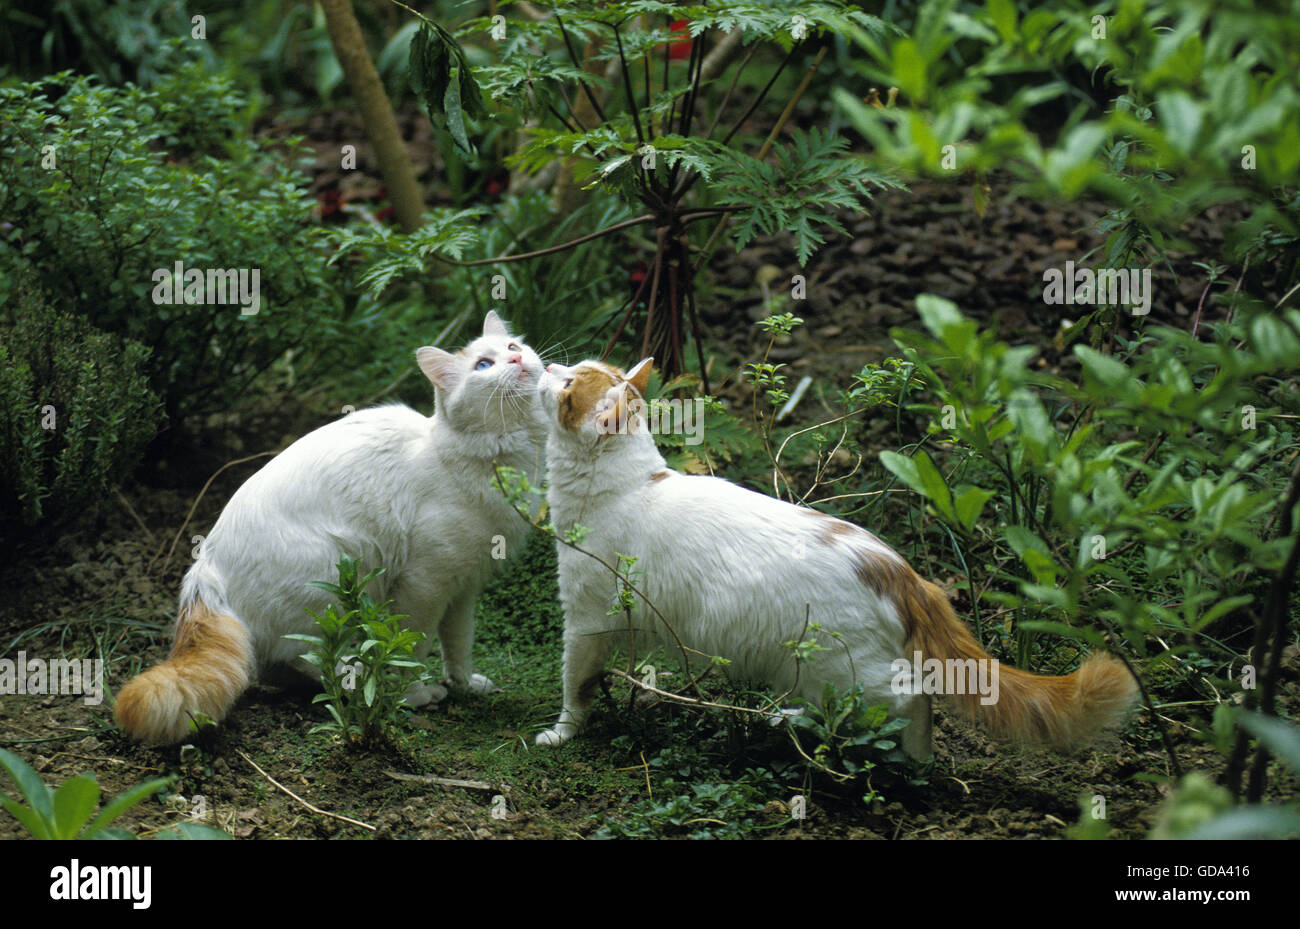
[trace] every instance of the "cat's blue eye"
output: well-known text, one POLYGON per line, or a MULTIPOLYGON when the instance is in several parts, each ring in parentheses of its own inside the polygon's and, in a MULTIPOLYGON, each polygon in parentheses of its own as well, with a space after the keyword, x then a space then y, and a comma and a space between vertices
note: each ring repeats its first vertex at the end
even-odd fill
POLYGON ((493 363, 490 359, 484 358, 478 361, 475 370, 481 371, 492 367, 493 363))

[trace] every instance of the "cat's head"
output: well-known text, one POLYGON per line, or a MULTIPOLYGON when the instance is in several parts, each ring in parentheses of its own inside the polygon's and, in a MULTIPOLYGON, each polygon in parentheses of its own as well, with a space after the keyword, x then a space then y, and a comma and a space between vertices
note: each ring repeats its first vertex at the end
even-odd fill
POLYGON ((418 366, 435 386, 437 411, 455 428, 467 431, 507 431, 536 418, 538 385, 544 373, 544 366, 539 356, 519 338, 512 335, 495 311, 488 311, 481 336, 454 354, 429 345, 416 351, 418 366))
POLYGON ((645 430, 645 392, 653 369, 651 358, 645 358, 626 373, 601 361, 587 360, 570 367, 557 364, 548 365, 540 386, 542 404, 553 434, 596 442, 615 436, 634 434, 645 430))

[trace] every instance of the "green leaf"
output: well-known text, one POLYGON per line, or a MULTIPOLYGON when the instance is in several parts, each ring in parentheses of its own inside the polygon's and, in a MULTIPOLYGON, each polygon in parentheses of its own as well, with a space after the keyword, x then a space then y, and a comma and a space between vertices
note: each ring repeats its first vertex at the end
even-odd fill
POLYGON ((57 839, 74 839, 99 804, 100 788, 94 778, 87 774, 67 779, 54 793, 53 802, 55 826, 53 837, 57 839))
POLYGON ((924 450, 920 450, 913 456, 909 457, 890 451, 882 451, 879 455, 880 462, 908 486, 931 501, 942 516, 952 523, 958 523, 950 492, 941 474, 924 450))
POLYGON ((108 827, 100 830, 90 837, 92 840, 109 841, 135 840, 136 836, 127 830, 119 827, 108 827))
POLYGON ((465 131, 464 117, 481 118, 487 115, 478 86, 474 80, 463 50, 453 37, 436 23, 422 18, 422 26, 410 43, 409 72, 412 85, 424 104, 434 125, 447 128, 457 148, 467 155, 475 154, 465 131))
POLYGON ((924 103, 927 95, 927 86, 926 65, 915 41, 910 38, 903 38, 894 43, 892 51, 893 72, 901 90, 914 104, 924 103))
POLYGON ((974 486, 957 487, 957 492, 954 497, 954 508, 957 519, 963 528, 969 532, 974 526, 988 500, 995 495, 993 491, 974 486))
POLYGON ((1113 388, 1128 385, 1132 375, 1128 367, 1121 362, 1109 356, 1083 345, 1075 345, 1074 353, 1081 363, 1085 371, 1102 386, 1113 388))
POLYGON ((1206 822, 1180 837, 1189 840, 1228 840, 1293 838, 1300 834, 1300 811, 1274 805, 1251 805, 1233 809, 1206 822))
POLYGON ((105 806, 94 820, 81 833, 80 838, 94 838, 95 834, 106 827, 125 812, 138 804, 157 791, 172 784, 176 779, 175 775, 148 781, 129 789, 116 797, 105 806))
POLYGON ((0 748, 0 767, 4 768, 18 785, 29 806, 45 822, 53 824, 55 820, 52 793, 33 769, 17 756, 0 748))
POLYGON ((1004 42, 1013 43, 1017 35, 1018 13, 1012 0, 988 0, 987 9, 990 20, 1004 42))
POLYGON ((10 812, 28 831, 34 839, 47 840, 54 838, 50 831, 52 823, 48 823, 39 816, 35 811, 0 794, 0 805, 10 812))

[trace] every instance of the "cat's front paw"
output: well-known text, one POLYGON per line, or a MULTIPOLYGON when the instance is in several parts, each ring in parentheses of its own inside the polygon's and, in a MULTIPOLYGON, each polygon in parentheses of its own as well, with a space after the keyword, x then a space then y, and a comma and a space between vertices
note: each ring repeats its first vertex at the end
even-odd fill
POLYGON ((554 747, 562 744, 572 738, 576 731, 575 727, 560 725, 553 728, 539 733, 535 741, 538 746, 554 747))
POLYGON ((475 673, 470 675, 467 688, 470 692, 481 695, 486 695, 497 691, 498 689, 490 679, 482 674, 475 673))
POLYGON ((445 685, 453 691, 459 693, 468 693, 482 696, 496 692, 499 688, 486 676, 478 673, 472 673, 462 679, 449 678, 444 681, 445 685))
POLYGON ((402 701, 405 705, 416 708, 439 702, 447 696, 448 692, 446 688, 440 684, 415 682, 407 690, 402 701))

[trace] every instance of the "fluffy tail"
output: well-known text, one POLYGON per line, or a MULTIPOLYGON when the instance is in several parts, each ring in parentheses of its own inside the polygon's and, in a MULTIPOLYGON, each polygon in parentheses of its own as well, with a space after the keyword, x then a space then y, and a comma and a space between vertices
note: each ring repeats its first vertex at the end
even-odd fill
MULTIPOLYGON (((962 715, 986 725, 997 738, 1065 747, 1087 744, 1103 729, 1120 723, 1137 698, 1136 682, 1123 664, 1112 656, 1096 652, 1073 673, 1065 676, 1041 676, 999 664, 997 701, 986 705, 979 693, 949 694, 945 697, 962 715)), ((913 573, 900 600, 907 628, 908 655, 919 649, 923 658, 993 661, 955 613, 943 590, 913 573)))
POLYGON ((223 719, 239 695, 249 686, 252 666, 251 640, 247 629, 237 618, 214 611, 200 601, 183 607, 178 619, 175 640, 168 660, 131 680, 117 695, 115 711, 118 722, 132 737, 147 742, 169 744, 182 740, 189 731, 190 715, 198 710, 216 722, 223 719))

